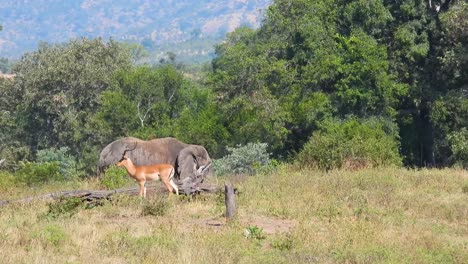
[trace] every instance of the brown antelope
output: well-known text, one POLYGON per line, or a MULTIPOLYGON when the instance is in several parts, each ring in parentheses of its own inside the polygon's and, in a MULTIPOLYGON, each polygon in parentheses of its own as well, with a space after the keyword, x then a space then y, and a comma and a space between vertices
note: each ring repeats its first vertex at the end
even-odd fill
POLYGON ((129 176, 136 180, 139 185, 140 189, 139 193, 142 197, 146 198, 146 181, 156 181, 161 180, 164 184, 171 195, 174 189, 177 195, 179 194, 177 185, 174 183, 173 179, 175 171, 174 167, 170 164, 160 164, 145 166, 138 166, 134 165, 130 158, 126 154, 127 151, 135 150, 136 146, 136 142, 134 149, 126 149, 123 154, 121 160, 114 164, 119 167, 124 166, 128 172, 129 176))

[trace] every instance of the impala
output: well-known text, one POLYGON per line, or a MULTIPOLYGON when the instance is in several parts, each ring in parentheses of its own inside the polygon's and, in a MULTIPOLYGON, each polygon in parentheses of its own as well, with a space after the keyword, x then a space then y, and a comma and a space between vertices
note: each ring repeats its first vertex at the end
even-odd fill
POLYGON ((136 142, 135 144, 135 148, 131 149, 126 149, 123 154, 121 160, 114 164, 119 167, 124 166, 128 172, 129 176, 136 180, 140 188, 139 192, 140 196, 146 198, 146 181, 156 181, 161 180, 164 184, 170 195, 175 189, 177 195, 179 194, 177 185, 174 183, 173 179, 175 171, 174 167, 170 164, 160 164, 145 166, 136 166, 132 161, 126 154, 127 151, 130 151, 136 148, 136 142))

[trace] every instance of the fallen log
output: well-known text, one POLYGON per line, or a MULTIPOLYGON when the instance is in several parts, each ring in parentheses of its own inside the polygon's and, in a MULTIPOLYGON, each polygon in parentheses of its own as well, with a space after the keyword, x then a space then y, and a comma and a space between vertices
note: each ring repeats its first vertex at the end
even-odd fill
MULTIPOLYGON (((63 191, 52 193, 36 196, 13 200, 0 200, 0 206, 4 206, 9 204, 22 203, 29 203, 34 201, 47 200, 54 200, 58 199, 62 197, 68 198, 69 197, 77 197, 81 199, 86 202, 94 202, 104 200, 110 200, 113 195, 118 194, 135 195, 139 195, 139 187, 134 187, 132 188, 124 188, 112 190, 77 190, 63 191)), ((216 193, 222 189, 216 185, 206 184, 201 184, 197 187, 196 191, 187 195, 191 195, 203 193, 216 193)), ((168 191, 162 186, 147 186, 147 193, 156 193, 163 194, 168 191)), ((179 194, 185 194, 183 190, 179 190, 179 194)))

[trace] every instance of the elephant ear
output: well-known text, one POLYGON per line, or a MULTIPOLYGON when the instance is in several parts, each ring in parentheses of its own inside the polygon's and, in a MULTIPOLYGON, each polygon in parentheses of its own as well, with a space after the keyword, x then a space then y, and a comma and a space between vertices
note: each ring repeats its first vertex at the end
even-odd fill
POLYGON ((100 154, 100 158, 98 164, 98 173, 102 173, 107 168, 111 165, 116 163, 122 158, 123 152, 137 141, 140 140, 135 138, 129 137, 121 139, 117 140, 109 144, 102 150, 100 154))
POLYGON ((177 166, 179 177, 180 182, 182 183, 182 187, 187 194, 192 193, 196 191, 199 184, 203 182, 204 178, 208 173, 211 167, 211 160, 205 148, 201 146, 195 145, 190 145, 179 152, 177 160, 177 166))

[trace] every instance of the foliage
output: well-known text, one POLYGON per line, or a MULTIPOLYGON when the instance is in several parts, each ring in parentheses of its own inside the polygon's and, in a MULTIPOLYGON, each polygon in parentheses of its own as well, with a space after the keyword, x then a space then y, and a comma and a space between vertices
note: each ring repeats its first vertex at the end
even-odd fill
POLYGON ((215 156, 223 151, 223 144, 228 137, 228 133, 222 124, 222 120, 218 108, 214 103, 214 97, 211 91, 196 84, 186 79, 171 65, 165 65, 154 68, 139 66, 129 71, 118 73, 112 90, 106 91, 101 94, 101 107, 93 118, 96 129, 103 138, 116 138, 123 135, 131 135, 145 139, 168 136, 176 137, 183 141, 205 146, 211 154, 215 156))
POLYGON ((28 185, 28 186, 44 184, 50 182, 55 181, 59 181, 64 180, 60 173, 60 168, 58 162, 44 162, 40 163, 30 162, 22 162, 20 169, 16 173, 16 178, 20 183, 24 183, 28 185))
POLYGON ((147 66, 141 66, 135 67, 130 70, 121 71, 116 74, 113 85, 111 90, 106 91, 101 94, 100 101, 101 106, 93 118, 98 132, 104 138, 115 138, 119 136, 133 134, 146 134, 160 135, 158 127, 167 125, 168 120, 177 115, 177 104, 183 83, 183 79, 181 75, 171 64, 153 69, 147 66))
POLYGON ((294 245, 294 239, 289 236, 286 237, 286 238, 274 240, 271 244, 272 247, 281 251, 288 251, 292 249, 294 245))
POLYGON ((63 180, 70 180, 77 176, 78 176, 77 165, 74 157, 70 156, 68 147, 62 147, 58 149, 53 148, 49 149, 39 150, 36 155, 37 163, 47 163, 56 162, 59 167, 59 172, 63 180))
POLYGON ((229 154, 222 158, 214 161, 214 169, 217 175, 236 174, 247 174, 252 175, 266 169, 270 166, 274 166, 270 157, 270 153, 267 152, 268 143, 249 143, 243 146, 239 145, 235 148, 226 147, 229 154))
POLYGON ((246 238, 258 240, 262 240, 266 238, 265 233, 264 235, 263 229, 258 227, 259 226, 248 226, 244 231, 244 235, 246 238))
POLYGON ((83 207, 84 206, 84 202, 78 197, 65 197, 61 196, 57 201, 52 202, 48 204, 48 209, 46 213, 42 216, 48 219, 56 219, 60 217, 71 217, 77 213, 79 209, 83 207))
POLYGON ((28 146, 33 154, 39 149, 56 148, 67 145, 71 155, 78 157, 84 148, 97 143, 101 141, 89 122, 91 115, 97 111, 99 94, 110 87, 115 72, 130 67, 129 54, 120 44, 112 40, 105 42, 100 39, 83 39, 73 40, 64 44, 57 45, 41 44, 38 50, 24 55, 14 66, 13 70, 17 75, 12 86, 8 86, 8 100, 12 106, 9 110, 19 132, 16 139, 28 146))
POLYGON ((461 92, 455 91, 447 92, 447 95, 436 100, 433 105, 431 115, 431 121, 433 122, 435 130, 435 158, 446 165, 451 165, 457 162, 461 162, 463 154, 460 157, 454 150, 453 146, 454 134, 461 133, 468 125, 468 98, 461 92))
POLYGON ((465 168, 468 168, 468 129, 465 127, 460 130, 449 134, 448 139, 453 153, 453 157, 454 163, 461 166, 465 168))
POLYGON ((219 108, 214 101, 214 96, 211 90, 202 87, 185 85, 181 93, 181 102, 178 108, 178 117, 170 120, 168 126, 160 129, 162 134, 174 136, 184 142, 190 142, 194 144, 203 145, 212 157, 216 157, 223 153, 225 145, 230 137, 229 133, 222 123, 223 119, 219 108))
POLYGON ((384 122, 374 119, 360 121, 356 119, 352 118, 344 121, 331 121, 324 123, 321 130, 314 132, 309 141, 304 145, 304 149, 299 153, 296 162, 299 166, 304 167, 310 166, 328 170, 339 168, 348 168, 353 169, 357 168, 396 165, 401 165, 401 158, 398 151, 398 142, 394 132, 388 132, 384 122))
POLYGON ((110 166, 101 177, 100 180, 100 184, 104 187, 109 190, 112 190, 124 187, 129 185, 130 182, 134 182, 128 175, 125 169, 120 168, 115 166, 110 166))
POLYGON ((213 61, 213 73, 210 77, 210 84, 216 94, 230 132, 235 142, 242 143, 257 141, 269 143, 275 155, 279 156, 286 152, 293 153, 300 149, 320 121, 333 115, 343 118, 348 115, 353 114, 359 117, 382 116, 386 118, 395 116, 398 98, 407 92, 407 86, 399 82, 395 75, 390 72, 386 47, 380 43, 372 35, 382 31, 391 19, 390 14, 379 1, 371 1, 376 10, 370 9, 367 2, 355 1, 347 6, 341 5, 340 1, 286 1, 278 0, 270 6, 264 23, 258 31, 241 28, 230 34, 224 43, 219 45, 216 50, 217 56, 213 61), (363 22, 359 11, 364 6, 366 10, 373 19, 363 22), (356 26, 349 25, 352 22, 373 29, 372 34, 356 26), (321 101, 314 100, 320 97, 321 101))
POLYGON ((30 185, 44 184, 49 182, 58 181, 68 181, 75 180, 79 175, 74 157, 70 156, 68 153, 69 149, 66 146, 59 149, 51 148, 37 151, 36 162, 22 162, 19 169, 16 173, 18 181, 30 185))
POLYGON ((16 96, 17 96, 14 87, 14 81, 0 78, 0 160, 5 158, 5 162, 2 164, 2 168, 13 170, 17 168, 19 161, 31 158, 31 154, 30 147, 26 145, 26 142, 23 142, 19 136, 24 133, 17 122, 14 109, 18 108, 18 103, 11 99, 16 96))

